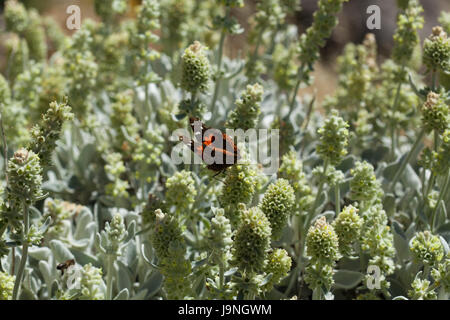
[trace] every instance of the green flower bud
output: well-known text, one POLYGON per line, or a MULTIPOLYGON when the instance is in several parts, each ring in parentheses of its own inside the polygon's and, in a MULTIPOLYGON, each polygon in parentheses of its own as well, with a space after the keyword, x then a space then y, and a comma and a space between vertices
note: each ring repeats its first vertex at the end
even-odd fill
POLYGON ((415 48, 419 41, 418 30, 422 29, 424 20, 421 14, 423 12, 423 8, 417 0, 410 0, 407 9, 397 17, 397 29, 394 35, 394 46, 392 56, 393 60, 399 65, 406 65, 411 59, 415 48))
POLYGON ((333 277, 334 273, 333 266, 329 264, 324 264, 324 265, 317 263, 312 263, 307 266, 305 270, 306 272, 305 277, 305 281, 309 286, 310 290, 318 289, 322 289, 324 286, 328 291, 334 283, 333 277))
POLYGON ((363 222, 362 218, 358 214, 358 209, 350 205, 345 207, 344 207, 342 211, 333 222, 332 225, 338 237, 339 241, 339 248, 341 253, 346 256, 350 256, 353 252, 353 245, 359 241, 361 229, 363 222))
POLYGON ((82 300, 104 300, 105 296, 104 289, 105 285, 102 278, 102 270, 93 266, 90 263, 83 266, 81 273, 80 286, 81 284, 81 296, 77 299, 82 300))
POLYGON ((434 290, 430 290, 430 281, 426 280, 421 280, 420 278, 416 278, 411 285, 412 289, 408 291, 408 294, 411 299, 416 300, 436 300, 437 296, 434 290))
POLYGON ((8 63, 10 66, 9 74, 9 78, 13 83, 17 76, 25 71, 29 60, 29 48, 27 42, 23 39, 20 38, 15 34, 8 38, 6 42, 7 56, 8 63))
POLYGON ((47 57, 47 41, 45 31, 43 24, 42 19, 38 12, 34 9, 30 9, 28 13, 29 19, 29 23, 24 35, 29 47, 30 51, 30 58, 36 61, 44 61, 47 57))
POLYGON ((194 94, 198 92, 205 93, 208 88, 208 82, 211 77, 211 67, 208 59, 206 55, 206 49, 200 42, 196 41, 192 45, 187 48, 182 56, 182 72, 181 87, 185 90, 194 94))
POLYGON ((438 236, 433 235, 428 231, 427 231, 417 233, 410 243, 410 249, 413 256, 416 262, 422 263, 426 265, 434 266, 441 261, 444 256, 444 250, 441 242, 438 236))
POLYGON ((297 77, 297 72, 298 67, 296 63, 296 56, 299 50, 292 44, 287 48, 281 44, 276 44, 273 54, 274 72, 273 76, 274 80, 277 84, 280 89, 284 90, 289 91, 293 90, 295 86, 297 77))
POLYGON ((39 103, 39 90, 41 86, 43 68, 42 64, 38 63, 31 62, 26 70, 22 73, 18 75, 14 83, 13 91, 15 95, 15 99, 21 102, 33 111, 37 111, 39 103))
POLYGON ((433 158, 433 164, 432 169, 434 174, 439 175, 445 176, 449 170, 450 148, 450 129, 446 129, 442 136, 442 142, 437 152, 433 152, 432 156, 433 158))
POLYGON ((12 300, 12 296, 15 279, 15 276, 11 276, 8 274, 4 272, 0 272, 0 300, 12 300))
POLYGON ((256 191, 257 183, 257 172, 251 167, 249 162, 245 162, 236 164, 229 168, 226 173, 227 175, 218 197, 219 204, 225 209, 225 214, 235 228, 238 225, 240 217, 236 206, 240 203, 247 205, 251 202, 256 191))
POLYGON ((277 181, 269 186, 262 199, 259 206, 269 220, 272 230, 272 235, 273 239, 278 239, 281 235, 283 229, 286 225, 288 220, 292 213, 295 202, 294 190, 286 179, 277 179, 277 181))
POLYGON ((365 202, 369 204, 382 198, 383 194, 381 187, 381 183, 377 179, 375 175, 373 166, 369 163, 365 161, 361 162, 358 161, 353 169, 349 170, 352 176, 350 183, 350 198, 355 201, 360 201, 365 202))
POLYGON ((300 38, 300 51, 299 60, 306 65, 312 67, 315 62, 319 59, 319 49, 325 45, 325 39, 329 37, 337 23, 336 15, 341 11, 342 4, 348 0, 319 0, 318 9, 314 14, 314 19, 312 24, 300 38))
POLYGON ((54 18, 50 16, 48 16, 43 18, 43 22, 47 37, 51 42, 51 49, 55 51, 59 51, 63 48, 65 43, 66 43, 67 39, 65 34, 60 26, 54 18))
POLYGON ((122 155, 119 153, 111 153, 106 155, 106 159, 105 172, 109 175, 109 179, 113 182, 106 185, 106 194, 107 194, 115 198, 128 198, 129 196, 127 189, 129 189, 129 185, 128 181, 121 179, 121 175, 126 172, 126 168, 124 163, 122 160, 122 155))
POLYGON ((42 168, 41 168, 39 156, 32 151, 22 148, 15 152, 13 156, 8 163, 8 167, 7 172, 9 179, 10 196, 20 201, 18 202, 25 201, 29 205, 35 202, 37 198, 42 195, 41 185, 42 183, 42 168))
POLYGON ((197 191, 195 187, 195 182, 190 171, 184 170, 180 172, 177 172, 171 177, 167 179, 166 184, 166 199, 168 206, 172 205, 176 207, 176 211, 180 213, 189 208, 189 206, 195 202, 195 198, 197 194, 197 191))
POLYGON ((347 154, 347 149, 349 132, 347 128, 350 126, 341 118, 336 110, 332 110, 330 117, 326 119, 324 124, 318 131, 319 136, 320 136, 316 151, 324 161, 329 161, 330 164, 336 166, 342 161, 343 157, 347 154))
POLYGON ((4 15, 6 30, 12 32, 19 34, 24 33, 28 26, 29 22, 28 13, 26 9, 23 4, 15 0, 8 0, 5 4, 5 9, 4 15))
POLYGON ((439 26, 433 27, 432 33, 429 38, 425 39, 423 46, 423 62, 429 70, 434 71, 440 70, 446 72, 450 72, 450 40, 447 36, 447 33, 439 26))
POLYGON ((445 292, 449 293, 450 291, 450 257, 447 253, 447 256, 442 262, 438 264, 436 268, 431 269, 431 274, 436 284, 442 286, 445 292))
MULTIPOLYGON (((375 265, 379 266, 384 276, 392 274, 395 270, 395 265, 393 259, 395 256, 395 249, 393 243, 393 235, 388 225, 387 227, 388 219, 386 213, 382 208, 381 204, 375 204, 362 213, 363 222, 360 240, 362 250, 368 253, 371 258, 369 261, 369 265, 375 265)), ((386 281, 384 285, 389 285, 386 281)))
POLYGON ((326 218, 323 216, 318 219, 315 222, 309 229, 306 238, 307 255, 311 258, 312 263, 318 262, 322 265, 326 264, 331 265, 336 261, 340 259, 339 248, 339 242, 338 237, 334 229, 331 225, 326 222, 326 218))
POLYGON ((105 249, 108 255, 112 255, 119 256, 121 253, 120 249, 121 244, 127 236, 127 232, 125 226, 123 217, 118 213, 112 217, 111 222, 107 222, 105 228, 104 232, 107 240, 105 249))
POLYGON ((258 84, 253 85, 247 85, 246 89, 247 90, 241 93, 241 98, 235 101, 236 109, 231 112, 228 119, 226 126, 232 129, 238 129, 247 130, 251 128, 255 128, 258 122, 258 118, 261 112, 260 109, 260 105, 264 91, 262 86, 258 84))
POLYGON ((175 217, 165 214, 158 208, 155 212, 156 223, 153 231, 151 234, 151 242, 154 249, 159 260, 163 261, 165 259, 170 257, 169 247, 173 242, 175 247, 179 244, 184 246, 185 242, 183 235, 183 232, 178 223, 175 217))
POLYGON ((32 139, 30 143, 29 148, 38 155, 41 161, 41 165, 44 167, 50 165, 52 154, 56 147, 56 143, 60 136, 62 129, 64 123, 73 119, 73 115, 71 112, 71 107, 64 102, 62 103, 52 102, 46 112, 43 116, 40 124, 32 128, 31 133, 31 137, 32 139))
POLYGON ((344 179, 344 174, 342 171, 338 170, 333 166, 328 166, 326 171, 324 175, 324 173, 323 166, 317 166, 312 170, 312 174, 319 182, 321 179, 325 179, 326 183, 330 186, 335 186, 340 184, 343 183, 344 179))
POLYGON ((136 179, 140 179, 144 180, 149 183, 156 179, 153 172, 149 169, 161 166, 161 155, 164 149, 164 144, 165 142, 162 133, 157 129, 153 129, 146 132, 144 137, 139 139, 136 147, 133 151, 132 158, 136 168, 135 171, 135 175, 136 179))
POLYGON ((95 12, 101 17, 103 22, 107 23, 111 23, 113 18, 117 15, 125 13, 127 9, 127 1, 123 0, 95 0, 94 3, 95 12))
POLYGON ((450 127, 450 112, 449 105, 445 102, 445 98, 434 92, 429 92, 426 100, 421 109, 422 117, 422 121, 424 126, 428 132, 435 130, 439 133, 443 133, 446 129, 450 127))
POLYGON ((211 219, 211 226, 208 232, 208 243, 211 250, 211 262, 216 265, 220 263, 226 264, 231 257, 231 247, 233 243, 232 236, 233 235, 231 225, 229 220, 224 215, 224 209, 219 209, 214 218, 211 219))
POLYGON ((116 147, 121 149, 126 140, 126 138, 123 133, 122 127, 125 128, 127 133, 130 137, 135 138, 138 133, 139 129, 138 123, 136 119, 133 115, 133 91, 128 90, 123 92, 118 93, 115 97, 115 102, 111 104, 112 112, 110 117, 111 121, 111 126, 117 134, 117 140, 116 147))
POLYGON ((285 249, 274 249, 269 255, 267 260, 268 260, 265 270, 266 274, 273 274, 269 281, 264 287, 263 290, 267 292, 271 291, 274 285, 278 284, 282 279, 286 277, 291 269, 292 264, 292 260, 285 249))
POLYGON ((177 220, 173 217, 165 214, 159 209, 155 211, 156 219, 155 228, 151 235, 151 242, 158 258, 162 273, 165 277, 164 286, 168 299, 185 299, 191 295, 191 282, 188 277, 191 272, 191 265, 185 257, 186 253, 186 246, 182 230, 179 225, 177 220))
POLYGON ((282 161, 278 173, 278 177, 281 178, 287 179, 294 190, 296 199, 295 208, 295 212, 302 212, 307 211, 309 207, 314 200, 311 194, 312 192, 305 175, 303 171, 303 163, 297 159, 296 152, 292 150, 286 154, 282 157, 282 161))
POLYGON ((257 206, 249 209, 243 210, 241 217, 241 222, 235 236, 233 247, 233 264, 237 266, 242 273, 249 274, 260 273, 265 269, 267 254, 270 247, 271 229, 269 221, 263 212, 257 206))
POLYGON ((77 107, 75 107, 74 111, 77 116, 82 119, 85 117, 88 110, 91 106, 88 97, 97 85, 98 67, 93 54, 90 50, 92 45, 93 40, 91 32, 88 28, 89 24, 85 23, 83 27, 73 35, 69 44, 64 53, 65 58, 64 71, 65 75, 69 80, 68 87, 70 104, 77 107))

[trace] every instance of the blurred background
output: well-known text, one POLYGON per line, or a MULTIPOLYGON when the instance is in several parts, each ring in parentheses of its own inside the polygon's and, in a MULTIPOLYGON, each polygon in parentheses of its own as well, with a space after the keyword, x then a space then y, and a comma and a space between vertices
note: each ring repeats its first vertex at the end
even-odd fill
MULTIPOLYGON (((392 37, 396 27, 396 21, 397 9, 395 0, 351 0, 344 4, 343 10, 339 17, 339 23, 332 36, 322 51, 322 58, 316 69, 315 75, 316 79, 316 89, 319 97, 332 91, 336 80, 334 67, 336 58, 342 51, 344 45, 349 42, 361 43, 366 33, 373 32, 376 36, 380 56, 385 57, 389 56, 393 43, 392 37), (381 10, 381 30, 367 30, 366 21, 369 16, 366 12, 369 5, 378 5, 381 10)), ((20 0, 27 6, 35 7, 44 15, 51 15, 57 20, 67 33, 71 32, 65 28, 66 9, 70 4, 80 5, 82 18, 98 19, 94 11, 93 0, 20 0)), ((424 10, 425 25, 420 34, 422 40, 430 34, 432 27, 438 24, 437 20, 441 11, 450 11, 450 0, 420 0, 424 10)), ((299 0, 302 9, 290 18, 289 22, 297 24, 301 33, 312 23, 312 16, 317 7, 318 0, 299 0)), ((233 13, 239 20, 244 28, 248 26, 247 21, 248 17, 253 14, 257 0, 245 0, 245 7, 241 9, 235 9, 233 13)), ((245 34, 236 36, 228 42, 227 49, 229 54, 236 52, 235 48, 242 48, 245 44, 245 34)), ((139 5, 140 0, 128 0, 133 7, 139 5)), ((0 10, 3 10, 4 0, 0 0, 0 10)), ((0 63, 4 59, 0 50, 0 63)), ((130 10, 129 16, 133 15, 134 10, 130 10)), ((212 0, 197 0, 201 1, 214 1, 212 0)))

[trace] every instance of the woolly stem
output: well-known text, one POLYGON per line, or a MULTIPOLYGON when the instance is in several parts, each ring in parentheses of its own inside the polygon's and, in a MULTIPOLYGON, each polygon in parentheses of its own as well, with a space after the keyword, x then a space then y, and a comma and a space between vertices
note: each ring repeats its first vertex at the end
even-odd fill
POLYGON ((224 286, 224 267, 223 258, 221 258, 221 260, 219 264, 219 269, 220 289, 222 290, 224 286))
POLYGON ((113 255, 108 255, 108 257, 107 272, 108 272, 107 281, 106 300, 112 300, 113 274, 113 269, 115 258, 113 255))
MULTIPOLYGON (((393 117, 391 120, 391 153, 392 157, 395 157, 395 151, 397 147, 396 140, 396 135, 395 124, 396 126, 395 117, 395 113, 397 110, 398 105, 400 96, 401 88, 403 83, 404 82, 400 81, 397 87, 396 93, 393 106, 392 107, 393 117)), ((402 74, 405 68, 405 67, 404 63, 401 67, 401 72, 402 74)))
POLYGON ((403 160, 401 163, 400 167, 397 171, 391 183, 388 188, 388 191, 391 191, 395 186, 395 185, 406 167, 406 166, 410 161, 412 157, 412 156, 417 150, 426 132, 426 130, 422 129, 419 134, 416 140, 411 149, 407 155, 403 160))
POLYGON ((291 112, 294 108, 298 91, 300 87, 301 83, 303 79, 304 67, 303 63, 299 68, 298 70, 297 77, 297 82, 291 99, 290 106, 290 110, 291 112))
MULTIPOLYGON (((222 27, 220 41, 218 52, 217 73, 217 79, 216 79, 214 92, 213 99, 211 105, 211 111, 214 116, 216 109, 216 103, 218 98, 218 94, 219 94, 222 77, 222 68, 223 52, 224 44, 226 36, 226 29, 222 27)), ((226 19, 228 19, 230 15, 231 10, 230 7, 227 7, 226 14, 226 19)))
POLYGON ((335 211, 336 217, 337 217, 341 210, 340 205, 340 188, 339 184, 336 184, 335 187, 335 211))
POLYGON ((304 228, 307 229, 314 215, 318 205, 319 200, 323 190, 326 178, 325 180, 324 175, 325 177, 326 173, 329 163, 328 159, 326 159, 323 168, 323 175, 319 185, 315 200, 313 205, 307 217, 306 218, 304 228))
POLYGON ((26 204, 26 201, 23 201, 24 228, 22 254, 20 262, 19 267, 15 281, 13 291, 13 295, 12 299, 16 301, 18 297, 23 276, 28 254, 28 244, 29 222, 29 211, 28 204, 26 204))

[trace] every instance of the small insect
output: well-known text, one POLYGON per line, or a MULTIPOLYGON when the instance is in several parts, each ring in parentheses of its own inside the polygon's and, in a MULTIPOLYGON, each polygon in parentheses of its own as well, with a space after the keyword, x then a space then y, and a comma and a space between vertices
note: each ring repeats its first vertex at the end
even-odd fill
POLYGON ((57 270, 61 270, 61 275, 64 275, 64 271, 68 269, 71 266, 75 265, 75 260, 73 259, 69 259, 71 260, 68 260, 63 263, 58 264, 56 268, 57 270))
POLYGON ((195 137, 196 141, 180 135, 179 140, 184 142, 188 146, 190 147, 191 151, 198 155, 207 165, 207 169, 217 172, 215 176, 226 170, 227 168, 233 166, 241 158, 239 150, 234 143, 232 138, 219 130, 205 126, 198 118, 190 117, 189 121, 195 137), (200 122, 201 126, 201 130, 196 130, 200 122), (213 157, 213 162, 209 161, 213 157))

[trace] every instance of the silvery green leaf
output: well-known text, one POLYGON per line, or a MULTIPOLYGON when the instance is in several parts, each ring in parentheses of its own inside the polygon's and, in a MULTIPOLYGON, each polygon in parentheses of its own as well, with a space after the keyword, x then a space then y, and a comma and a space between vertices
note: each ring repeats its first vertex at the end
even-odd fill
POLYGON ((338 288, 347 289, 351 289, 357 286, 361 281, 364 277, 364 275, 360 272, 348 270, 337 270, 335 274, 334 273, 335 286, 338 288))
POLYGON ((48 216, 45 221, 39 228, 39 232, 43 234, 45 233, 50 225, 52 220, 50 216, 48 216))
POLYGON ((131 300, 145 300, 147 295, 147 290, 146 289, 139 291, 137 294, 130 298, 128 299, 131 300))
POLYGON ((126 288, 122 290, 116 295, 117 296, 112 299, 114 300, 128 300, 129 298, 129 293, 128 289, 127 290, 126 288))
POLYGON ((81 265, 85 265, 90 263, 94 266, 100 268, 98 267, 102 267, 102 265, 98 259, 96 257, 82 251, 75 249, 71 249, 71 253, 72 253, 77 263, 81 265))
POLYGON ((383 201, 383 208, 388 216, 388 217, 392 217, 394 214, 396 210, 395 198, 392 194, 388 193, 387 193, 384 198, 383 201))
POLYGON ((57 280, 53 280, 51 283, 49 293, 50 291, 50 296, 53 297, 54 297, 59 289, 58 281, 57 280))
POLYGON ((141 290, 143 289, 147 291, 147 297, 151 297, 161 290, 159 289, 161 289, 163 282, 163 277, 161 273, 157 272, 153 272, 151 275, 144 283, 140 288, 141 290))
POLYGON ((269 282, 272 278, 273 277, 273 273, 270 273, 264 277, 260 284, 260 286, 264 286, 269 283, 269 282))
POLYGON ((410 254, 409 245, 406 236, 400 226, 395 220, 393 223, 393 227, 394 245, 398 255, 399 259, 402 261, 408 260, 410 258, 410 254))
MULTIPOLYGON (((52 276, 53 273, 49 264, 45 261, 39 261, 39 269, 42 274, 44 279, 47 284, 48 285, 53 277, 52 276)), ((55 269, 56 271, 56 268, 55 269)))
POLYGON ((57 240, 52 240, 50 243, 50 247, 55 257, 55 260, 60 263, 74 258, 73 254, 69 251, 61 241, 57 240))
POLYGON ((237 269, 239 268, 235 267, 230 269, 224 273, 224 276, 229 277, 227 276, 232 276, 234 274, 239 270, 237 269))
POLYGON ((37 260, 48 260, 51 254, 51 250, 49 248, 45 247, 40 247, 34 246, 29 248, 29 256, 37 260))
POLYGON ((117 279, 117 283, 119 290, 125 289, 125 288, 129 290, 129 292, 132 288, 132 275, 130 271, 127 266, 124 265, 121 261, 117 261, 117 265, 118 267, 116 270, 117 279))
POLYGON ((397 296, 392 299, 393 300, 409 300, 409 299, 403 296, 397 296))
POLYGON ((448 242, 441 236, 439 236, 439 238, 441 242, 444 249, 444 252, 446 256, 449 252, 450 251, 448 242))
POLYGON ((192 268, 195 269, 199 267, 203 266, 208 263, 209 255, 207 258, 197 261, 192 262, 192 268))
POLYGON ((135 221, 132 221, 128 226, 127 231, 127 235, 123 242, 124 243, 126 243, 130 241, 135 235, 135 231, 136 225, 135 221))

